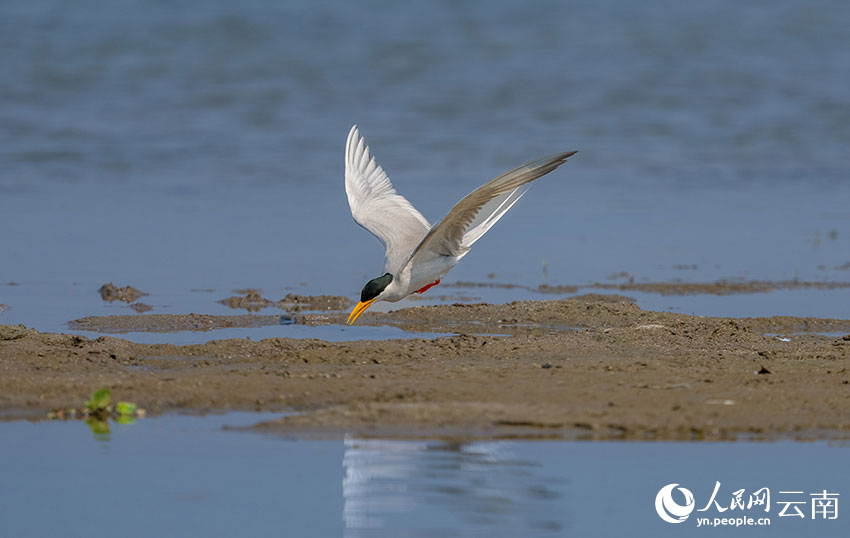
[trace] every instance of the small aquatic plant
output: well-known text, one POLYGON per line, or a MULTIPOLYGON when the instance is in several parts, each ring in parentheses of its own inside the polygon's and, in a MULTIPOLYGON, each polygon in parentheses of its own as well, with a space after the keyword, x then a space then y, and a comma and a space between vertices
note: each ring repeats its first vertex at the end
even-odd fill
POLYGON ((145 410, 138 407, 135 403, 124 401, 117 402, 115 406, 111 406, 111 390, 107 388, 102 388, 92 392, 90 399, 84 403, 84 408, 80 412, 75 408, 67 408, 55 409, 48 414, 48 419, 58 420, 74 419, 78 417, 84 420, 89 425, 96 438, 110 434, 109 421, 110 417, 120 424, 133 424, 136 417, 142 418, 145 414, 145 410))
POLYGON ((91 396, 90 400, 85 402, 85 407, 87 408, 89 415, 105 415, 111 411, 110 405, 111 393, 110 389, 106 388, 102 388, 94 391, 91 396))

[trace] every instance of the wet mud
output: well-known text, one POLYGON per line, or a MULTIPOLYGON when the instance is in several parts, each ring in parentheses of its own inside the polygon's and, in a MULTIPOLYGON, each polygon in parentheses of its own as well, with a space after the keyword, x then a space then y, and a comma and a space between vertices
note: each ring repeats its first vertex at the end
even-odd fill
MULTIPOLYGON (((365 312, 357 324, 397 326, 410 331, 455 333, 452 337, 334 343, 311 339, 218 340, 199 345, 138 344, 110 336, 94 338, 41 332, 20 326, 0 326, 0 417, 38 419, 54 408, 79 406, 95 388, 108 387, 117 398, 134 402, 154 414, 174 411, 200 413, 234 409, 295 412, 285 418, 256 425, 256 429, 290 436, 339 437, 347 433, 384 437, 657 439, 850 438, 850 320, 785 317, 747 318, 712 318, 642 310, 627 297, 591 294, 563 300, 517 302, 503 305, 462 304, 408 308, 388 313, 365 312)), ((75 320, 70 327, 103 332, 150 330, 208 330, 215 327, 247 327, 281 323, 282 317, 251 314, 231 316, 145 314, 75 320)), ((292 316, 293 321, 306 324, 342 324, 349 313, 340 310, 292 316)))
POLYGON ((240 315, 220 316, 195 314, 176 315, 172 314, 150 314, 146 315, 129 315, 95 316, 81 318, 69 322, 69 329, 105 333, 153 332, 206 331, 225 328, 247 328, 286 324, 290 324, 292 320, 288 316, 274 315, 240 315))
POLYGON ((505 283, 487 282, 465 282, 461 281, 445 285, 446 288, 464 288, 521 289, 544 294, 565 295, 588 289, 601 290, 634 291, 672 296, 691 295, 726 295, 756 293, 763 293, 779 290, 807 290, 811 289, 826 290, 845 289, 850 288, 850 282, 824 281, 800 281, 796 280, 780 281, 753 281, 723 280, 708 282, 637 282, 627 273, 623 272, 615 275, 611 275, 611 279, 628 279, 623 283, 606 283, 596 282, 585 285, 556 285, 542 284, 536 287, 505 283))
POLYGON ((674 282, 670 283, 642 283, 631 281, 619 284, 601 283, 593 283, 593 288, 605 290, 635 291, 665 295, 697 295, 701 294, 720 295, 727 295, 753 293, 762 293, 779 290, 802 290, 806 289, 829 290, 850 288, 850 282, 834 282, 830 281, 818 282, 792 280, 788 281, 733 281, 721 280, 716 282, 702 283, 674 282))
POLYGON ((119 301, 130 303, 147 294, 131 286, 127 286, 119 288, 110 283, 106 283, 99 288, 98 292, 103 300, 108 302, 119 301))
POLYGON ((261 296, 261 290, 237 290, 241 295, 220 300, 219 303, 234 309, 242 309, 253 312, 272 307, 282 309, 289 312, 339 310, 349 308, 353 303, 348 297, 323 295, 319 296, 309 296, 294 294, 288 294, 279 301, 272 301, 261 296))
POLYGON ((133 303, 129 307, 138 313, 144 313, 153 310, 153 306, 143 303, 133 303))

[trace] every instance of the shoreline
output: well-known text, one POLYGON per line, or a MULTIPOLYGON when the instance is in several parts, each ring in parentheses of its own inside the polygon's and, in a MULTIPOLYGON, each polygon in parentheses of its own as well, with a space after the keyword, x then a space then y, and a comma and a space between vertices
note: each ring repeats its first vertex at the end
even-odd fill
MULTIPOLYGON (((365 313, 362 324, 395 326, 410 331, 455 333, 441 338, 338 342, 282 338, 214 340, 201 345, 140 344, 107 335, 96 338, 41 332, 17 326, 0 325, 0 419, 41 419, 52 409, 80 406, 94 389, 109 387, 117 399, 133 401, 154 415, 170 412, 197 413, 243 410, 296 412, 284 418, 255 426, 255 430, 299 437, 341 437, 347 433, 402 438, 542 438, 699 440, 795 438, 819 439, 850 438, 850 320, 784 317, 762 318, 712 318, 642 310, 626 297, 593 294, 563 300, 414 307, 387 313, 365 313), (848 336, 823 336, 823 332, 848 336)), ((170 323, 174 330, 202 330, 210 326, 232 326, 236 317, 249 326, 262 319, 281 316, 213 316, 145 315, 84 318, 98 330, 123 329, 135 319, 151 330, 170 323)), ((343 323, 345 311, 298 315, 294 322, 308 324, 343 323)))

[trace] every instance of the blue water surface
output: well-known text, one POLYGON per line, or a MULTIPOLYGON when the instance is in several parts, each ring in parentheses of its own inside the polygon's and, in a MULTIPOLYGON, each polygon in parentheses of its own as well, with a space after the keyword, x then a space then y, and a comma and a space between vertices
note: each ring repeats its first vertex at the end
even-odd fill
MULTIPOLYGON (((217 301, 238 288, 261 288, 274 300, 289 292, 357 296, 364 283, 382 271, 383 247, 350 219, 343 187, 343 146, 350 125, 357 123, 396 185, 432 222, 441 218, 456 201, 483 182, 524 161, 562 149, 580 150, 565 166, 540 181, 446 278, 480 282, 493 273, 499 281, 531 286, 596 282, 624 271, 641 281, 740 279, 850 281, 850 101, 846 90, 850 85, 850 6, 841 0, 695 3, 643 2, 442 2, 398 6, 380 2, 166 2, 83 0, 79 2, 11 0, 0 5, 0 216, 4 236, 0 280, 24 286, 29 302, 0 285, 0 303, 10 306, 0 321, 54 328, 48 318, 23 314, 32 302, 62 305, 81 288, 91 295, 105 281, 171 297, 211 288, 217 301)), ((760 297, 747 297, 749 306, 667 305, 698 313, 749 315, 753 312, 810 315, 849 317, 846 293, 837 301, 801 294, 760 306, 760 297)), ((73 299, 78 306, 61 321, 101 312, 73 299)))
POLYGON ((364 439, 349 436, 342 440, 294 440, 281 436, 222 430, 222 425, 240 426, 275 417, 271 414, 231 413, 204 417, 169 415, 128 425, 112 425, 110 434, 94 436, 83 422, 4 423, 0 429, 0 535, 20 538, 50 536, 80 537, 106 533, 126 537, 166 535, 218 537, 223 536, 448 536, 620 536, 624 535, 689 536, 703 532, 721 536, 846 536, 849 526, 841 508, 850 483, 844 469, 850 446, 841 442, 704 443, 636 442, 497 441, 461 442, 364 439), (693 493, 695 509, 684 523, 668 524, 657 515, 655 501, 659 489, 675 483, 693 493), (696 518, 745 517, 770 519, 770 526, 698 528, 696 518), (838 518, 811 517, 811 493, 839 493, 838 518), (743 488, 745 505, 751 494, 765 487, 770 490, 771 506, 729 510, 735 492, 743 488), (804 518, 779 516, 784 500, 803 501, 804 518), (717 482, 719 511, 714 504, 704 512, 717 482))

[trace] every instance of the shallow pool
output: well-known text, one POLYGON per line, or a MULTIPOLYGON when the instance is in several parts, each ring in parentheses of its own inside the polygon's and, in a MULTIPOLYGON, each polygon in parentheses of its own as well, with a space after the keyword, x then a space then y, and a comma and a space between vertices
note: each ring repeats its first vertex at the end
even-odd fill
MULTIPOLYGON (((517 441, 470 442, 406 441, 347 438, 343 440, 295 440, 279 436, 225 430, 223 426, 245 426, 276 416, 272 414, 232 413, 202 417, 172 415, 112 426, 110 434, 95 436, 83 422, 0 423, 0 536, 20 537, 113 535, 118 536, 489 536, 608 536, 627 535, 678 536, 694 534, 699 519, 746 518, 770 520, 770 525, 718 526, 707 532, 713 536, 848 536, 848 520, 839 509, 836 519, 812 518, 812 494, 838 493, 839 505, 850 491, 850 477, 846 472, 850 444, 839 442, 705 443, 517 441), (683 523, 666 523, 656 512, 656 496, 669 483, 688 489, 693 494, 693 511, 683 523), (745 505, 764 487, 769 489, 770 505, 745 505), (730 507, 740 489, 744 509, 730 507), (718 481, 717 504, 706 506, 718 481), (805 517, 788 517, 798 505, 805 517), (793 503, 785 515, 778 516, 786 502, 793 503)), ((685 497, 675 489, 672 501, 686 506, 685 497)))

